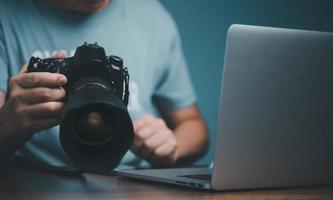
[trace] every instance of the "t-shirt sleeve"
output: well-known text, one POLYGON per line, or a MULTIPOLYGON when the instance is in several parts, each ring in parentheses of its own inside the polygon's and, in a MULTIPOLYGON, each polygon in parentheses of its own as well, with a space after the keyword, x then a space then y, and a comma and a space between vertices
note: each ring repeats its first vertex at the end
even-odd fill
POLYGON ((157 81, 155 92, 154 96, 155 96, 159 104, 165 108, 170 109, 176 109, 188 107, 192 105, 196 102, 196 96, 191 82, 181 44, 181 41, 179 33, 175 24, 170 27, 171 31, 170 38, 166 48, 165 55, 162 55, 163 59, 161 73, 157 81))
POLYGON ((8 65, 5 46, 4 39, 3 31, 1 21, 0 22, 0 90, 1 90, 6 93, 7 92, 8 76, 8 65))

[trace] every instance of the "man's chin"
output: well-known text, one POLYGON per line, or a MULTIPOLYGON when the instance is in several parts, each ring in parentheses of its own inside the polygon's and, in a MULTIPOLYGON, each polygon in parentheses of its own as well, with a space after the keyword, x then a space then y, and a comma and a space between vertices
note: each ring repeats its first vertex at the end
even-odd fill
POLYGON ((82 10, 85 13, 90 14, 98 12, 106 8, 111 2, 111 0, 84 0, 85 4, 84 8, 86 9, 82 10))
POLYGON ((73 12, 84 14, 93 14, 101 11, 107 7, 112 1, 113 0, 47 0, 48 2, 54 6, 59 8, 60 9, 68 11, 73 12))

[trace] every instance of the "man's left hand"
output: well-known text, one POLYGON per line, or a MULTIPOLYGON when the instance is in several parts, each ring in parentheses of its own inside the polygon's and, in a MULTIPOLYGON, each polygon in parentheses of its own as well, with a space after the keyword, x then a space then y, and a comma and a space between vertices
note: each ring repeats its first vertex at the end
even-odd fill
POLYGON ((147 115, 134 121, 133 125, 134 127, 134 140, 131 149, 137 156, 148 161, 154 167, 167 167, 172 165, 176 163, 178 158, 178 144, 175 136, 172 130, 168 128, 164 120, 150 115, 147 115))

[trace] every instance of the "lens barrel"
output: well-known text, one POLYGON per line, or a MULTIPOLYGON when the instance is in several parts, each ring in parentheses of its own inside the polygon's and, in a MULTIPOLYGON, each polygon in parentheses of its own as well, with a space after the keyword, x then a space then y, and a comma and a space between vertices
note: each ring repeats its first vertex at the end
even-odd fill
POLYGON ((118 166, 122 158, 129 148, 133 140, 133 129, 131 120, 126 107, 120 99, 113 94, 108 87, 101 87, 100 83, 96 84, 85 81, 85 86, 80 87, 68 97, 63 114, 63 119, 60 125, 60 139, 63 148, 78 169, 88 172, 98 172, 111 170, 118 166))

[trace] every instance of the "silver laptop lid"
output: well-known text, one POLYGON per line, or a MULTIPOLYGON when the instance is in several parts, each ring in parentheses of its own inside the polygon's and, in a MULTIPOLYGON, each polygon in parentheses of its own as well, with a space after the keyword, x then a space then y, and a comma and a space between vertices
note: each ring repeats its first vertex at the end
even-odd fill
POLYGON ((213 188, 218 189, 252 188, 333 183, 333 175, 333 35, 328 33, 238 25, 233 25, 229 30, 227 43, 219 114, 217 144, 213 173, 213 188))

